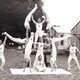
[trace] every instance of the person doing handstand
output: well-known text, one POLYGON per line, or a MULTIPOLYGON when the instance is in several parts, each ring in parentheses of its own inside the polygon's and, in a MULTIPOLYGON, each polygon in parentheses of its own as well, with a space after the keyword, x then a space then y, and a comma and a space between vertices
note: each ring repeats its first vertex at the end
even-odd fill
MULTIPOLYGON (((6 32, 4 32, 3 35, 5 35, 11 40, 17 43, 21 44, 25 44, 26 43, 24 54, 24 58, 25 62, 30 63, 30 72, 31 70, 31 58, 30 57, 32 46, 34 34, 32 33, 31 32, 31 37, 29 39, 27 43, 26 42, 26 38, 23 39, 19 38, 15 38, 10 35, 6 32)), ((24 66, 24 70, 22 71, 25 71, 25 64, 24 66)))
POLYGON ((5 70, 3 68, 5 64, 5 59, 4 54, 4 50, 7 38, 7 37, 6 35, 4 40, 2 44, 2 40, 0 40, 0 58, 2 62, 0 68, 1 70, 5 70))
POLYGON ((43 43, 43 40, 41 36, 38 43, 34 43, 34 44, 38 44, 38 48, 35 59, 33 66, 33 70, 37 71, 37 70, 41 72, 41 71, 45 71, 46 67, 45 63, 44 62, 44 58, 43 49, 44 45, 45 45, 47 44, 43 43), (41 65, 38 65, 38 62, 41 62, 41 65), (40 57, 41 60, 39 60, 40 57))
POLYGON ((28 38, 28 30, 30 30, 30 24, 29 23, 33 14, 36 10, 37 8, 37 4, 35 4, 35 6, 27 16, 24 23, 24 27, 26 28, 26 38, 28 38))
POLYGON ((57 51, 55 43, 61 41, 70 37, 72 36, 70 35, 67 36, 65 36, 61 38, 56 38, 52 37, 51 39, 51 43, 49 44, 48 43, 48 47, 50 44, 52 44, 51 59, 50 58, 51 70, 52 72, 55 66, 55 71, 57 68, 56 60, 57 56, 57 51))
POLYGON ((34 33, 31 33, 31 35, 27 44, 26 44, 24 56, 25 63, 24 66, 24 70, 22 71, 25 71, 26 63, 28 64, 29 62, 30 73, 31 71, 31 60, 30 55, 32 51, 32 46, 34 37, 34 33))

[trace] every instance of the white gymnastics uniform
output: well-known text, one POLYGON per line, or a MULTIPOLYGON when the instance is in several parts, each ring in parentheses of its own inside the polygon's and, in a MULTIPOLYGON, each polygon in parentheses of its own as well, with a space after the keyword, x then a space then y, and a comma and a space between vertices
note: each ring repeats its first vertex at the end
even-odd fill
POLYGON ((80 71, 80 68, 78 60, 76 55, 76 51, 79 51, 77 47, 74 46, 74 47, 71 46, 69 50, 70 50, 70 54, 68 60, 68 70, 70 70, 70 63, 72 59, 74 59, 77 65, 77 66, 79 69, 80 71))
POLYGON ((36 71, 40 71, 38 72, 42 71, 45 71, 46 68, 43 62, 44 61, 37 61, 36 68, 35 66, 36 71))
POLYGON ((74 46, 74 47, 71 46, 69 50, 70 50, 70 54, 68 59, 69 63, 73 58, 75 61, 78 61, 76 55, 77 47, 74 46))
POLYGON ((42 24, 38 23, 37 25, 36 23, 36 33, 40 36, 41 36, 42 28, 42 24))
POLYGON ((57 56, 57 52, 55 43, 61 41, 70 37, 70 35, 66 36, 65 36, 61 38, 54 38, 54 37, 51 39, 52 43, 52 51, 51 56, 52 56, 50 60, 52 63, 53 61, 53 65, 55 63, 57 56))
POLYGON ((2 64, 5 63, 5 58, 3 52, 4 54, 4 45, 2 43, 0 46, 0 58, 2 62, 2 64))
MULTIPOLYGON (((37 51, 34 63, 33 68, 35 68, 38 62, 38 56, 41 55, 42 57, 42 62, 41 60, 42 64, 44 64, 44 66, 42 66, 42 68, 43 70, 45 66, 46 67, 44 62, 44 58, 43 49, 44 43, 39 43, 38 46, 38 51, 37 51)), ((41 68, 40 67, 40 69, 41 69, 41 68)))
POLYGON ((56 60, 57 54, 56 46, 54 40, 52 40, 52 49, 51 56, 52 56, 50 60, 50 62, 54 64, 56 60))
POLYGON ((28 28, 26 27, 30 28, 30 24, 29 23, 31 19, 32 15, 36 10, 37 9, 37 5, 35 5, 35 6, 27 16, 24 23, 25 28, 28 28))
POLYGON ((28 42, 25 48, 25 52, 24 57, 26 60, 30 60, 30 56, 32 49, 33 40, 34 36, 32 34, 31 37, 30 37, 28 42))
POLYGON ((36 25, 36 29, 35 38, 35 42, 37 42, 38 38, 38 37, 42 37, 42 35, 44 31, 42 29, 42 25, 43 27, 42 23, 37 23, 36 25))

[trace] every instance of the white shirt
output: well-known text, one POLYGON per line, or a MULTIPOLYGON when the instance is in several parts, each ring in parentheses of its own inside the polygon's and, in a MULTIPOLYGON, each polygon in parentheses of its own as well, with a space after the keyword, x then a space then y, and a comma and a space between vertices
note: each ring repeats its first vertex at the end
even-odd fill
POLYGON ((39 43, 38 46, 38 51, 43 51, 43 49, 44 43, 39 43))
POLYGON ((38 67, 43 67, 43 61, 38 61, 37 63, 38 67))
POLYGON ((69 50, 70 50, 70 55, 75 55, 77 50, 77 47, 74 46, 74 47, 71 46, 69 50))
POLYGON ((42 31, 42 24, 41 23, 37 23, 36 26, 36 31, 42 31))
POLYGON ((56 46, 54 40, 52 40, 52 52, 51 56, 52 56, 56 57, 57 53, 56 46))

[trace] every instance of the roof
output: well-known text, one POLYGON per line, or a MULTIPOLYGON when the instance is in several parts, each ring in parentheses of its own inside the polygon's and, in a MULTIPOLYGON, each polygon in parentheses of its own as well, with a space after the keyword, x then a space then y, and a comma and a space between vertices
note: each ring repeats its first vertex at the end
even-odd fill
POLYGON ((80 20, 71 30, 72 31, 79 23, 80 25, 80 20))
POLYGON ((61 27, 54 27, 54 29, 55 29, 57 33, 71 33, 71 31, 69 31, 61 27))

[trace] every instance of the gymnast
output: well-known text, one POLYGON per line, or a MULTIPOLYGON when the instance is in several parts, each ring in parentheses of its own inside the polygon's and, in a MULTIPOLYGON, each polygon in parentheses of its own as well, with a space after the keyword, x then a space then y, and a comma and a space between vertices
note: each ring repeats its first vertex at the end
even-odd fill
POLYGON ((44 62, 44 58, 43 49, 44 45, 45 45, 47 44, 43 43, 43 40, 41 36, 38 43, 34 43, 34 44, 38 44, 38 48, 35 59, 33 66, 33 70, 35 71, 42 72, 46 70, 46 66, 44 62), (39 65, 39 63, 40 63, 40 64, 39 65))
POLYGON ((37 4, 35 4, 35 6, 27 16, 24 23, 24 27, 26 28, 26 38, 28 38, 28 30, 30 30, 30 24, 29 23, 33 14, 36 10, 37 8, 37 4))
POLYGON ((70 46, 69 51, 70 53, 68 59, 68 70, 70 70, 70 63, 73 58, 76 63, 79 70, 80 70, 80 66, 76 55, 76 52, 80 53, 79 49, 76 47, 74 43, 73 42, 70 46))
MULTIPOLYGON (((31 72, 31 58, 30 57, 32 46, 34 35, 35 34, 31 33, 31 36, 25 46, 25 50, 24 57, 25 63, 28 62, 26 63, 30 63, 30 67, 29 65, 30 69, 30 73, 31 72)), ((23 39, 19 38, 15 38, 10 35, 6 32, 4 32, 3 35, 5 35, 11 40, 17 43, 21 44, 25 44, 26 40, 26 38, 23 39)), ((24 65, 24 70, 22 71, 25 71, 25 64, 24 65)))
POLYGON ((5 36, 5 38, 2 44, 2 40, 0 40, 0 58, 2 62, 0 68, 2 70, 4 70, 4 68, 3 68, 5 64, 5 59, 4 54, 4 50, 7 38, 7 36, 5 36))
POLYGON ((26 44, 24 57, 25 62, 24 66, 24 70, 23 70, 25 73, 26 62, 28 64, 29 62, 30 73, 31 71, 31 60, 30 55, 32 51, 32 46, 34 37, 34 33, 31 33, 31 35, 27 44, 26 44))
POLYGON ((72 36, 70 35, 66 36, 65 36, 61 38, 56 38, 52 37, 51 39, 51 43, 46 46, 50 46, 48 45, 52 44, 52 49, 50 62, 51 66, 51 70, 52 72, 55 66, 55 71, 57 68, 56 60, 57 56, 57 52, 55 43, 61 41, 70 37, 72 36))
POLYGON ((39 36, 40 38, 43 32, 42 28, 43 26, 44 21, 45 22, 45 16, 42 16, 43 19, 44 17, 44 19, 41 23, 41 18, 38 18, 37 23, 34 19, 32 15, 32 19, 35 24, 36 28, 35 38, 35 42, 37 42, 39 36))

